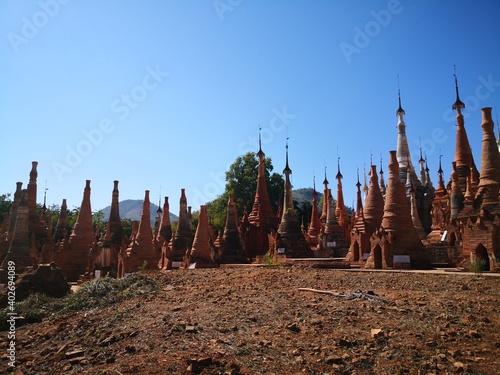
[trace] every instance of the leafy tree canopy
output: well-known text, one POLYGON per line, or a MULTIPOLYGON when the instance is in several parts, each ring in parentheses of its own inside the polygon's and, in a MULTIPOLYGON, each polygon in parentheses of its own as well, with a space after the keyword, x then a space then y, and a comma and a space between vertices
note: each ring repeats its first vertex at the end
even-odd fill
MULTIPOLYGON (((219 229, 223 228, 226 218, 226 211, 228 199, 230 194, 234 194, 237 206, 238 217, 242 217, 245 206, 249 212, 252 209, 257 185, 258 166, 259 160, 255 152, 250 152, 242 156, 239 156, 231 165, 226 173, 226 184, 224 193, 213 201, 207 204, 208 212, 213 225, 219 229)), ((277 211, 279 200, 283 190, 284 181, 281 175, 277 173, 272 173, 273 169, 271 158, 264 158, 265 176, 268 193, 273 210, 277 211)))

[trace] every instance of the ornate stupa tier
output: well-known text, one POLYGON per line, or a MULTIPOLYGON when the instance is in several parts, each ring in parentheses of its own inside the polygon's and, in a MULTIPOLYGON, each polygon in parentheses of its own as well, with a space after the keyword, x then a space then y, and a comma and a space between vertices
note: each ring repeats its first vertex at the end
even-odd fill
POLYGON ((497 148, 494 132, 494 125, 491 114, 492 107, 482 108, 482 122, 481 126, 483 132, 482 147, 481 167, 478 190, 478 195, 482 197, 482 205, 485 206, 499 203, 500 177, 500 155, 497 148))

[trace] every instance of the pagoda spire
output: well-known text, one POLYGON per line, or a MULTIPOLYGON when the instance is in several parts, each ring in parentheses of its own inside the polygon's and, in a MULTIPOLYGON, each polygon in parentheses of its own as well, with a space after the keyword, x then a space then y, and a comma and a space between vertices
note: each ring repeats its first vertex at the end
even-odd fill
POLYGON ((426 179, 425 160, 423 157, 422 153, 422 149, 420 145, 420 157, 419 161, 420 169, 420 180, 422 185, 425 186, 427 182, 426 179))
POLYGON ((457 111, 457 117, 459 113, 460 115, 463 109, 465 108, 465 104, 460 100, 459 95, 458 82, 456 72, 456 65, 454 65, 454 75, 456 94, 456 100, 454 104, 452 105, 452 109, 457 111))
POLYGON ((442 155, 440 155, 439 157, 439 161, 438 178, 438 186, 437 190, 442 191, 446 190, 445 187, 443 177, 442 163, 441 158, 442 160, 442 155))
POLYGON ((401 98, 399 86, 399 74, 398 76, 398 100, 399 106, 396 112, 398 119, 397 127, 398 129, 397 146, 397 150, 396 154, 399 167, 400 178, 404 185, 406 184, 407 174, 407 169, 409 168, 412 179, 416 179, 416 177, 411 160, 407 137, 406 132, 406 125, 404 119, 405 112, 401 104, 401 98))
POLYGON ((428 166, 427 157, 426 155, 425 158, 425 167, 426 185, 427 187, 432 188, 432 182, 430 176, 430 170, 428 166))
POLYGON ((363 179, 364 181, 362 189, 364 197, 365 200, 368 194, 368 190, 369 190, 367 185, 366 170, 366 165, 364 165, 363 170, 363 179))
POLYGON ((343 175, 341 174, 340 167, 340 157, 338 157, 338 171, 336 176, 337 182, 337 202, 335 214, 340 220, 341 215, 343 215, 345 208, 343 193, 342 181, 343 175))
POLYGON ((275 216, 273 212, 268 194, 265 177, 265 168, 264 159, 265 155, 261 146, 261 136, 260 132, 261 128, 259 128, 259 150, 257 154, 259 159, 258 166, 258 171, 256 193, 252 209, 248 217, 249 222, 252 224, 262 224, 275 222, 275 216))
POLYGON ((288 137, 286 140, 286 164, 283 173, 285 176, 284 202, 283 208, 283 212, 286 213, 290 210, 294 211, 294 208, 292 194, 292 186, 290 180, 290 174, 292 174, 292 170, 289 168, 288 157, 288 137))
POLYGON ((286 255, 290 257, 309 257, 313 255, 309 245, 306 240, 301 229, 298 219, 293 206, 292 187, 289 176, 292 172, 288 164, 288 139, 287 137, 286 146, 286 165, 283 173, 285 174, 284 201, 283 214, 277 231, 279 235, 279 239, 277 245, 281 248, 285 248, 286 255))
POLYGON ((70 281, 76 281, 81 275, 85 273, 88 259, 89 250, 95 240, 92 220, 92 216, 90 196, 91 195, 90 180, 86 180, 83 197, 79 212, 72 232, 69 238, 68 247, 64 249, 64 270, 66 278, 70 281))
POLYGON ((119 208, 119 192, 118 187, 119 181, 114 179, 114 187, 112 193, 112 200, 109 218, 108 222, 110 231, 111 241, 112 243, 117 245, 121 244, 123 235, 123 228, 120 217, 119 208))
POLYGON ((214 260, 210 242, 209 227, 207 208, 205 204, 200 206, 198 225, 194 237, 189 260, 190 263, 196 263, 196 267, 201 265, 203 268, 210 267, 214 267, 218 266, 214 260))
POLYGON ((362 202, 361 188, 361 184, 359 178, 359 167, 357 170, 357 184, 356 182, 357 192, 356 211, 356 217, 358 217, 359 218, 362 214, 363 207, 362 202))
POLYGON ((363 210, 363 214, 367 227, 369 227, 370 232, 372 232, 379 228, 381 223, 384 211, 384 202, 382 194, 379 186, 377 173, 375 165, 372 164, 370 174, 370 186, 363 210))
POLYGON ((311 218, 307 234, 308 234, 308 241, 311 246, 314 246, 318 244, 318 237, 321 231, 321 223, 319 217, 317 203, 317 193, 315 187, 315 176, 313 176, 313 184, 312 205, 311 218))
POLYGON ((386 191, 386 187, 384 178, 383 165, 382 167, 383 161, 382 157, 381 159, 380 157, 380 173, 379 171, 380 179, 379 184, 380 190, 383 196, 385 197, 386 191))
POLYGON ((328 187, 329 182, 327 179, 327 174, 326 172, 327 168, 325 165, 324 170, 324 182, 323 180, 324 190, 323 201, 321 217, 320 216, 320 221, 323 225, 325 224, 327 219, 328 201, 329 188, 328 187))
POLYGON ((465 108, 465 104, 460 101, 458 91, 458 84, 456 72, 456 68, 454 67, 455 71, 454 75, 456 94, 456 100, 452 107, 452 109, 457 111, 456 120, 457 131, 456 136, 456 142, 454 162, 455 162, 458 175, 458 181, 461 192, 465 193, 467 181, 466 180, 470 172, 470 168, 473 164, 473 160, 472 153, 468 138, 464 124, 464 118, 462 114, 462 109, 465 108))
POLYGON ((130 273, 135 272, 138 268, 143 267, 149 269, 158 269, 158 261, 160 260, 160 256, 156 251, 153 241, 153 236, 151 224, 150 213, 151 205, 149 197, 150 190, 145 190, 145 194, 143 202, 141 215, 138 228, 137 233, 128 246, 125 252, 126 256, 123 260, 123 274, 118 276, 124 276, 124 273, 130 273))

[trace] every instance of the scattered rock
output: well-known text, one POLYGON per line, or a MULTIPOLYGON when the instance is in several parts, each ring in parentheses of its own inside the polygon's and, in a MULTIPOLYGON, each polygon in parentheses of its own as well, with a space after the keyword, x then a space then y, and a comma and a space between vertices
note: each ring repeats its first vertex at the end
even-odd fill
POLYGON ((385 335, 383 330, 381 329, 371 329, 371 337, 375 339, 381 338, 385 335))
POLYGON ((287 325, 286 324, 286 329, 287 329, 293 332, 298 333, 302 330, 300 328, 296 323, 292 323, 287 325))
POLYGON ((70 351, 69 351, 65 353, 65 357, 68 358, 72 358, 77 357, 83 354, 84 354, 84 350, 78 349, 70 351))

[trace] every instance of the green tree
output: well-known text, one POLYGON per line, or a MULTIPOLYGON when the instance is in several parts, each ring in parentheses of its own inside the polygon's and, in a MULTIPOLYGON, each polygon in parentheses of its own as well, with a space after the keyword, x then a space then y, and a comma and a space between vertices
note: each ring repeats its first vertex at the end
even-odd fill
MULTIPOLYGON (((239 156, 231 165, 226 173, 226 185, 224 193, 213 201, 207 204, 208 213, 214 226, 218 229, 222 229, 226 218, 226 210, 230 193, 234 194, 237 206, 238 217, 242 217, 245 206, 250 211, 253 205, 257 184, 258 166, 259 160, 255 152, 250 152, 242 156, 239 156)), ((278 203, 283 191, 284 181, 281 175, 277 173, 272 173, 273 169, 271 158, 264 158, 265 176, 268 193, 273 210, 276 211, 278 207, 278 203)))
POLYGON ((10 211, 12 204, 12 202, 10 198, 11 194, 8 193, 0 195, 0 225, 2 224, 6 213, 10 211))

